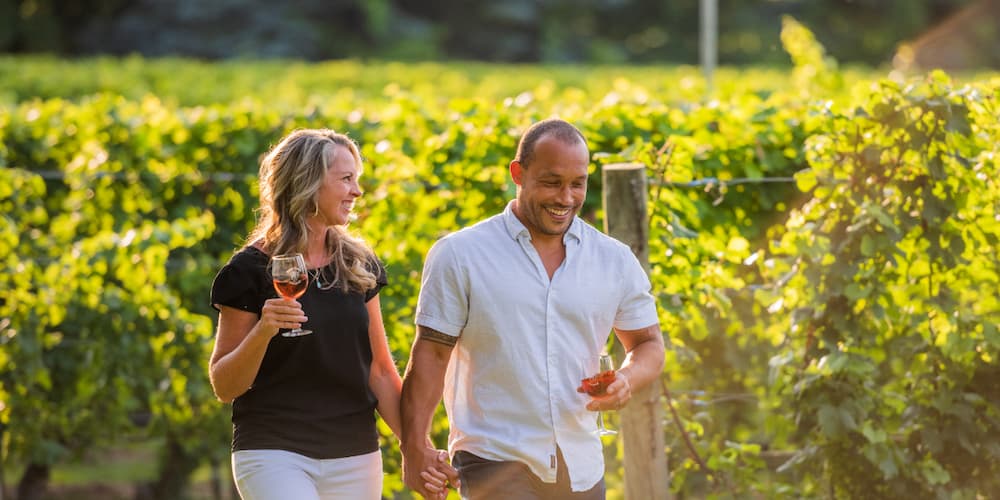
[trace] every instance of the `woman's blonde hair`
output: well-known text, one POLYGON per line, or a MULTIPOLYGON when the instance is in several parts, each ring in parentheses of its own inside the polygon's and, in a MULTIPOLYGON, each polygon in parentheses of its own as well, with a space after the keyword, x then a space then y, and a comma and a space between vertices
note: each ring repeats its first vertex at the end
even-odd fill
MULTIPOLYGON (((309 238, 308 216, 318 213, 317 195, 338 145, 350 151, 360 172, 362 161, 357 145, 347 136, 328 129, 300 129, 292 132, 284 138, 265 155, 261 162, 259 174, 260 203, 258 224, 247 239, 249 244, 257 243, 270 255, 299 252, 305 254, 309 238)), ((364 292, 376 286, 376 278, 369 264, 375 259, 373 250, 360 238, 351 235, 345 226, 332 226, 326 232, 326 248, 331 258, 330 263, 320 274, 332 272, 333 278, 328 284, 346 292, 364 292)))

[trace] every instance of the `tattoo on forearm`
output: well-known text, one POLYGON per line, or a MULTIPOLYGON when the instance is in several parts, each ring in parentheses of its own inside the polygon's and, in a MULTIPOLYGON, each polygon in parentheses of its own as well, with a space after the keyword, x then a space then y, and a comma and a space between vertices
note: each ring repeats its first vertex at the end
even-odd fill
POLYGON ((454 346, 457 342, 458 338, 450 335, 445 334, 429 328, 423 327, 418 328, 418 339, 437 343, 449 346, 454 346))

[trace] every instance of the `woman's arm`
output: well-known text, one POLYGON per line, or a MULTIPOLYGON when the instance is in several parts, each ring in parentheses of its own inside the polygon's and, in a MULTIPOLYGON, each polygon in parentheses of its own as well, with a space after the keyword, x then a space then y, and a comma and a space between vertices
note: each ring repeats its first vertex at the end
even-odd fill
POLYGON ((271 299, 265 302, 260 317, 254 313, 220 305, 219 324, 209 368, 210 381, 216 396, 222 402, 229 403, 249 389, 258 372, 270 339, 282 328, 295 328, 307 320, 298 302, 293 300, 271 299))
POLYGON ((378 413, 390 428, 397 438, 401 440, 402 430, 400 412, 400 398, 402 382, 393 359, 387 340, 381 313, 379 296, 377 295, 366 303, 369 316, 369 338, 373 355, 370 371, 369 385, 378 400, 378 413))

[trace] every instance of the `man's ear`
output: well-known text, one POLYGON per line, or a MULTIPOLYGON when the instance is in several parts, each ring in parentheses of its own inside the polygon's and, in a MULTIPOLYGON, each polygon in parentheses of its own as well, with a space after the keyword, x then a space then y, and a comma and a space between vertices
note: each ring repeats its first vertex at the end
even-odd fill
POLYGON ((512 179, 517 186, 522 186, 522 181, 523 167, 518 160, 514 160, 510 162, 509 168, 510 174, 512 179))

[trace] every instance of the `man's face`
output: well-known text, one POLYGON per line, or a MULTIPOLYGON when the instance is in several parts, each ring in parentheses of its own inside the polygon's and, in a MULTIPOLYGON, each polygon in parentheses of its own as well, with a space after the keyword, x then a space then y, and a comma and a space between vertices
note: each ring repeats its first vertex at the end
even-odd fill
POLYGON ((580 210, 586 196, 589 153, 584 142, 569 144, 545 135, 535 144, 534 157, 527 168, 515 160, 510 167, 513 180, 520 188, 517 197, 516 213, 533 237, 540 236, 561 236, 567 231, 574 217, 580 210))

